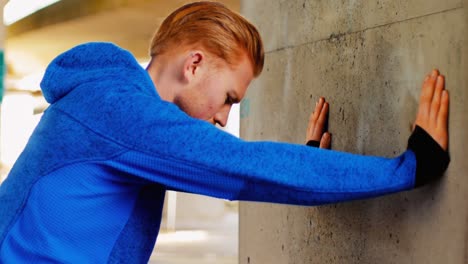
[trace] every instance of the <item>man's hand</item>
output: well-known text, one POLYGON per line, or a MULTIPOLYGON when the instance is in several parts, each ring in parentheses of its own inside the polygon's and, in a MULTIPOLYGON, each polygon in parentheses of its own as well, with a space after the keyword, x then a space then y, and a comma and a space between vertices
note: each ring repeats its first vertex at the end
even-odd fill
POLYGON ((440 75, 438 70, 433 70, 425 79, 423 83, 418 111, 415 123, 415 128, 408 141, 408 149, 414 152, 416 160, 416 164, 415 187, 419 187, 440 178, 446 170, 450 162, 450 157, 448 153, 448 117, 449 99, 448 92, 444 89, 445 83, 444 76, 440 75))
POLYGON ((326 123, 328 119, 328 115, 329 105, 322 96, 316 104, 314 112, 310 116, 307 130, 306 135, 306 142, 315 141, 319 142, 319 147, 322 148, 329 149, 331 142, 331 134, 325 131, 326 129, 326 123))
POLYGON ((445 90, 445 79, 443 75, 440 75, 438 70, 433 70, 425 79, 424 81, 420 98, 420 102, 415 124, 422 128, 441 146, 443 150, 447 151, 448 145, 448 120, 449 98, 448 90, 445 90))

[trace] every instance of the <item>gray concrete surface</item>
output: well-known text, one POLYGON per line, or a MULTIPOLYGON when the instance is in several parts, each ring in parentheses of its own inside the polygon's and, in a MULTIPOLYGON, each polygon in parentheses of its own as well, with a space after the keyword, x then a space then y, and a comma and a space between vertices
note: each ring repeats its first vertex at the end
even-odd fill
POLYGON ((253 82, 241 107, 241 137, 250 140, 273 140, 303 143, 308 116, 319 96, 325 96, 331 103, 329 129, 333 136, 332 149, 368 155, 394 156, 404 151, 416 111, 422 79, 432 68, 437 67, 447 76, 447 84, 451 97, 450 122, 450 149, 452 161, 444 178, 434 184, 415 190, 369 200, 314 207, 303 207, 266 204, 242 203, 240 207, 240 263, 468 263, 468 166, 466 162, 468 137, 467 133, 468 67, 468 13, 466 0, 435 1, 411 0, 380 1, 242 0, 241 12, 258 27, 264 38, 267 52, 264 72, 260 78, 253 82))

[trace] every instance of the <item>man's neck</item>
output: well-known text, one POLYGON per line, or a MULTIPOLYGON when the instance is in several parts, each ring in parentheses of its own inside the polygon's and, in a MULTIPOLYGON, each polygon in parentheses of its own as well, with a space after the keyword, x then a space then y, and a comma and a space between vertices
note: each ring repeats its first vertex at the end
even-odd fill
POLYGON ((157 92, 161 98, 165 101, 172 102, 174 101, 175 84, 173 80, 171 75, 170 70, 165 64, 163 59, 157 61, 155 58, 152 58, 149 64, 146 69, 149 75, 152 80, 157 92))

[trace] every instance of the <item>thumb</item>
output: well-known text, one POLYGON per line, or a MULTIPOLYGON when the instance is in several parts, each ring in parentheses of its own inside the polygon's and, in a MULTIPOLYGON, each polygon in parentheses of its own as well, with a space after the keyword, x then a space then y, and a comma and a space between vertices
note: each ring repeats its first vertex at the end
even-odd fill
POLYGON ((330 149, 331 143, 331 134, 329 132, 325 132, 322 136, 320 142, 320 146, 318 147, 325 149, 330 149))

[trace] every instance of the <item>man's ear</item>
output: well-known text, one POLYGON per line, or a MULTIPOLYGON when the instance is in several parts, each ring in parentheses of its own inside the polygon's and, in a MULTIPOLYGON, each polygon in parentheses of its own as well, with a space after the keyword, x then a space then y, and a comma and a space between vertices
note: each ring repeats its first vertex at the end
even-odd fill
POLYGON ((201 51, 192 51, 190 52, 189 52, 184 62, 184 68, 183 70, 184 74, 184 79, 188 82, 192 81, 193 79, 199 75, 200 71, 199 71, 205 60, 205 56, 203 52, 201 51))

